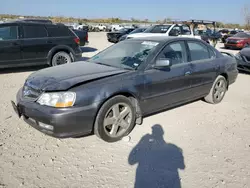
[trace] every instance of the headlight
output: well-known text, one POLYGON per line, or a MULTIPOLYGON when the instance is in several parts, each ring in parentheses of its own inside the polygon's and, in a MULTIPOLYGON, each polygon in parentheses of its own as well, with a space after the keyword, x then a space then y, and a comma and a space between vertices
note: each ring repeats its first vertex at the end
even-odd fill
POLYGON ((73 106, 76 98, 76 94, 73 92, 55 92, 51 93, 43 93, 39 98, 37 101, 40 105, 43 105, 55 107, 69 107, 73 106))

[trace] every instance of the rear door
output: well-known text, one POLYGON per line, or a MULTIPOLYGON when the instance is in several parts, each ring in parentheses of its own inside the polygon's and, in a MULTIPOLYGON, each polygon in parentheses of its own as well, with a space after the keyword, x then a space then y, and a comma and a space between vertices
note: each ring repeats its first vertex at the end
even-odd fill
POLYGON ((46 59, 47 59, 48 52, 50 51, 50 45, 48 42, 48 34, 46 29, 44 25, 42 24, 24 24, 22 27, 22 37, 21 46, 22 56, 24 63, 29 64, 45 64, 47 63, 46 59))
POLYGON ((9 25, 5 24, 4 25, 0 25, 0 68, 3 67, 11 67, 15 66, 19 64, 21 60, 20 43, 19 37, 18 34, 18 25, 12 24, 9 25))
POLYGON ((159 69, 151 68, 145 71, 145 91, 142 95, 144 99, 144 102, 141 109, 148 109, 148 111, 143 113, 150 113, 164 108, 164 107, 173 105, 177 103, 180 103, 188 99, 193 95, 190 91, 191 83, 190 72, 191 74, 191 65, 187 60, 187 56, 186 47, 184 41, 177 41, 179 42, 174 42, 167 45, 163 50, 157 57, 155 61, 161 58, 166 58, 171 60, 172 66, 169 68, 163 69, 159 69))
POLYGON ((210 46, 203 43, 204 42, 196 41, 187 41, 187 43, 189 54, 189 60, 191 64, 192 70, 192 93, 196 96, 200 96, 206 94, 210 89, 216 76, 218 71, 219 71, 219 64, 217 64, 216 58, 216 54, 210 46))

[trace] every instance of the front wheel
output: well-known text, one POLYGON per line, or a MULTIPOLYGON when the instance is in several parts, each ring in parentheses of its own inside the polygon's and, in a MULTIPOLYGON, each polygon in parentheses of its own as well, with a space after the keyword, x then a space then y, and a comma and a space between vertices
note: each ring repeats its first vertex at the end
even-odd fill
POLYGON ((212 104, 216 104, 221 102, 224 97, 227 90, 227 81, 224 76, 219 75, 214 82, 212 88, 210 90, 209 94, 205 97, 205 101, 212 104))
POLYGON ((125 136, 129 134, 131 132, 135 125, 136 115, 136 111, 130 99, 124 96, 119 95, 112 98, 103 104, 98 113, 95 121, 94 130, 95 135, 96 135, 103 140, 107 142, 115 142, 121 139, 125 136))

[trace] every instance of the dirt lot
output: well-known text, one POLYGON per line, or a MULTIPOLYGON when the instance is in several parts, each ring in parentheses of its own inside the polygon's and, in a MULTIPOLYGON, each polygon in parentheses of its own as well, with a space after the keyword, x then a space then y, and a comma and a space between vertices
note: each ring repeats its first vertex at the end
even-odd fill
MULTIPOLYGON (((0 107, 0 187, 14 188, 18 187, 33 188, 39 187, 54 188, 82 187, 91 188, 99 187, 126 188, 138 187, 143 188, 163 187, 204 188, 224 187, 231 188, 250 188, 250 142, 249 138, 250 132, 250 75, 240 74, 236 83, 231 86, 223 102, 218 105, 212 105, 199 101, 152 116, 145 119, 143 125, 137 126, 131 134, 131 141, 127 138, 117 143, 108 144, 93 136, 82 138, 66 139, 60 140, 45 135, 33 129, 17 118, 10 105, 10 100, 15 99, 16 92, 22 85, 26 77, 33 71, 39 68, 4 71, 0 72, 0 96, 1 100, 0 107)), ((90 42, 89 47, 84 48, 83 57, 88 57, 110 45, 107 41, 104 33, 89 33, 90 42)))

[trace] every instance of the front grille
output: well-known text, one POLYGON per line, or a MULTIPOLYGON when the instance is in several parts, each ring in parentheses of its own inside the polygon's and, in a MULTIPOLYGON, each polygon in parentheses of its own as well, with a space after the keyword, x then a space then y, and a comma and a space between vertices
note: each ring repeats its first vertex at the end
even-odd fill
POLYGON ((23 97, 27 99, 34 100, 35 100, 40 96, 41 92, 40 90, 36 89, 35 88, 28 85, 24 85, 23 90, 23 97))

